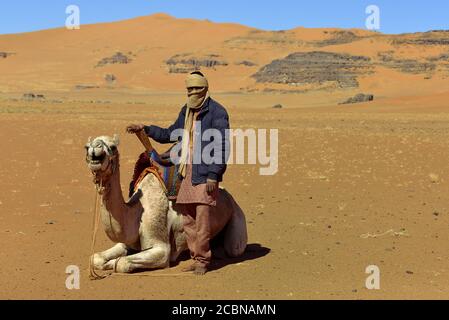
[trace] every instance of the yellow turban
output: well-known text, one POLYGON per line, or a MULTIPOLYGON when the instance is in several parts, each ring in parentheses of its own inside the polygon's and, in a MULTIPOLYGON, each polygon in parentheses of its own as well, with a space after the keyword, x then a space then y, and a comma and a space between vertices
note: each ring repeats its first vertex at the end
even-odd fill
POLYGON ((198 72, 191 72, 187 77, 185 83, 186 81, 186 88, 198 87, 199 88, 208 88, 209 86, 208 81, 205 76, 198 72))

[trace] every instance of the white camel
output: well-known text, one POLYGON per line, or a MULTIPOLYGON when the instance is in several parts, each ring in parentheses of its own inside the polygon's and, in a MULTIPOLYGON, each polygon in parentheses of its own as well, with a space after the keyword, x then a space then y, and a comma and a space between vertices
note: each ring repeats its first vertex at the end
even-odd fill
MULTIPOLYGON (((147 175, 134 189, 137 190, 129 200, 125 202, 122 192, 120 181, 119 156, 118 147, 119 141, 116 135, 114 137, 102 136, 88 142, 86 146, 86 162, 94 177, 94 183, 103 187, 99 191, 101 198, 101 221, 108 238, 117 244, 110 249, 93 255, 92 259, 95 270, 113 270, 118 273, 128 273, 138 270, 168 268, 170 263, 176 261, 181 253, 187 249, 186 239, 183 230, 182 215, 175 211, 158 179, 152 174, 147 175)), ((225 189, 220 189, 217 205, 218 211, 227 210, 232 212, 220 221, 224 235, 223 248, 230 257, 242 256, 247 244, 247 233, 245 215, 231 195, 225 189)))

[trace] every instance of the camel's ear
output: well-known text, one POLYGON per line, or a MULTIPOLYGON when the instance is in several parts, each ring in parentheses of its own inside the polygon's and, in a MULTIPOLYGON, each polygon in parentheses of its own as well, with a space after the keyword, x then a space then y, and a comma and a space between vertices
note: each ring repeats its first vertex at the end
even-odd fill
POLYGON ((88 142, 89 146, 92 142, 92 137, 89 137, 88 140, 87 144, 88 142))
POLYGON ((113 139, 113 143, 114 143, 116 147, 118 147, 120 142, 119 137, 117 134, 114 134, 113 139))

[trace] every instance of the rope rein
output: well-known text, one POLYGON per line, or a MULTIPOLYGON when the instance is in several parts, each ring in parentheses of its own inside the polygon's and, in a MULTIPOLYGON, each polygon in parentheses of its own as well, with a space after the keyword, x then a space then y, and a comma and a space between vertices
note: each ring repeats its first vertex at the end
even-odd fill
MULTIPOLYGON (((98 230, 100 224, 101 214, 100 209, 102 204, 101 202, 105 189, 103 179, 98 177, 94 174, 95 192, 94 210, 93 217, 93 226, 91 244, 91 255, 89 261, 89 280, 99 280, 104 279, 111 275, 111 273, 107 273, 101 274, 97 273, 95 268, 93 259, 94 259, 96 241, 98 230)), ((116 165, 113 161, 117 158, 117 154, 112 153, 108 147, 108 152, 113 155, 109 159, 108 167, 105 169, 108 170, 112 165, 111 172, 112 176, 116 170, 116 165)), ((107 146, 104 142, 103 141, 103 145, 107 146)))
POLYGON ((101 275, 96 272, 93 259, 94 259, 96 239, 100 220, 100 205, 101 207, 100 199, 100 195, 104 192, 102 179, 99 183, 100 184, 96 184, 95 200, 94 204, 93 225, 92 235, 91 248, 91 254, 89 262, 89 280, 97 280, 104 279, 110 275, 107 274, 101 275))

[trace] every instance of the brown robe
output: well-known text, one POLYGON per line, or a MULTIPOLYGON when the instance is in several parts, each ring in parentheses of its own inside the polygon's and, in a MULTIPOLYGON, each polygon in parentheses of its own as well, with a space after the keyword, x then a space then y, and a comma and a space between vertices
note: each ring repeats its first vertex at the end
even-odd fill
POLYGON ((196 263, 207 267, 210 263, 212 255, 210 247, 210 241, 226 224, 229 219, 229 212, 218 212, 217 207, 217 200, 219 195, 218 182, 214 193, 210 194, 207 193, 206 184, 202 184, 194 186, 192 183, 192 159, 194 140, 193 134, 198 111, 194 116, 194 124, 190 133, 189 154, 189 160, 186 167, 186 176, 183 180, 177 198, 176 205, 179 211, 183 214, 184 230, 186 234, 187 242, 190 251, 191 257, 196 263))

